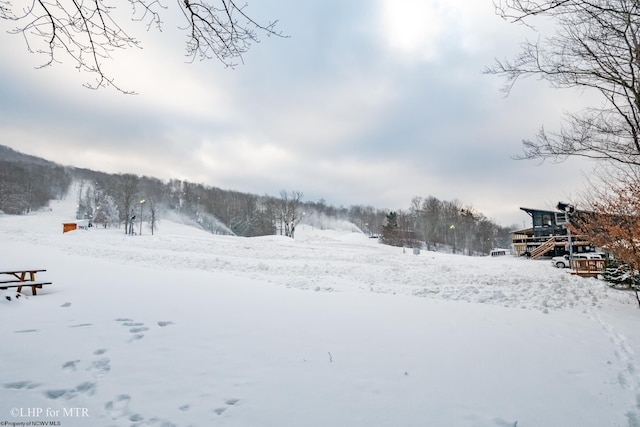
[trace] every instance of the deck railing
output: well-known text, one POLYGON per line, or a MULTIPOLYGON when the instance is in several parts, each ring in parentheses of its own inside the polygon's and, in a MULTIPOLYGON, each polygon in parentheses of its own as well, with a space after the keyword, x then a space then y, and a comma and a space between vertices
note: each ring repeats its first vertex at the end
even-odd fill
POLYGON ((572 274, 578 275, 582 277, 596 277, 604 271, 605 267, 605 259, 574 259, 570 261, 572 270, 572 274))
MULTIPOLYGON (((568 235, 558 236, 530 237, 523 235, 514 235, 512 242, 517 254, 521 255, 528 251, 531 255, 533 259, 544 255, 555 247, 568 247, 568 235)), ((572 237, 572 244, 578 246, 586 246, 590 245, 590 241, 586 235, 576 235, 572 237)))

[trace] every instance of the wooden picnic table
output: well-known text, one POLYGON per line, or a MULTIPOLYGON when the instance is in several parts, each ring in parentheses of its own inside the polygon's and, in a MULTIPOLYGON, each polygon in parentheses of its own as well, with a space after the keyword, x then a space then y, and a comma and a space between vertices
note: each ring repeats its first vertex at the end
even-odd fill
POLYGON ((14 270, 0 271, 0 275, 9 276, 10 279, 0 280, 0 289, 6 289, 16 287, 18 292, 21 293, 23 287, 27 286, 31 287, 32 295, 37 295, 36 288, 42 288, 43 285, 49 285, 53 282, 36 281, 36 273, 47 271, 44 269, 22 269, 20 270, 14 270))

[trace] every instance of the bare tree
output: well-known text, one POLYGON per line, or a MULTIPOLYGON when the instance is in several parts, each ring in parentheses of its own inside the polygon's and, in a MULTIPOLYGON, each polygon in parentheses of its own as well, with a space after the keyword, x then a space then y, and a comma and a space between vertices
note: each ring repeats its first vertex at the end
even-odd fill
POLYGON ((158 218, 158 208, 156 200, 152 198, 151 198, 147 200, 147 201, 149 213, 148 222, 151 232, 152 236, 153 235, 157 224, 158 218))
MULTIPOLYGON (((42 54, 46 58, 41 67, 49 66, 59 61, 60 55, 70 57, 79 71, 85 71, 95 76, 95 82, 85 83, 86 87, 94 89, 110 86, 124 93, 134 93, 123 88, 103 69, 103 60, 111 58, 112 51, 129 48, 140 48, 142 43, 138 39, 130 35, 107 0, 35 0, 31 2, 20 2, 16 5, 10 0, 0 0, 0 18, 15 23, 15 28, 10 33, 23 35, 28 51, 42 54)), ((246 5, 239 5, 233 0, 178 0, 174 6, 182 12, 184 25, 181 29, 186 33, 186 54, 190 61, 216 58, 226 66, 233 67, 258 39, 257 32, 281 36, 275 29, 276 21, 265 24, 258 23, 245 12, 246 5)), ((143 23, 148 29, 155 27, 160 30, 163 23, 160 15, 167 9, 162 0, 128 0, 133 20, 143 23)))
POLYGON ((284 230, 284 234, 288 237, 294 237, 295 227, 300 220, 302 213, 298 210, 304 196, 302 192, 298 191, 293 191, 289 193, 283 189, 280 194, 278 218, 280 223, 280 233, 284 230))
POLYGON ((508 93, 518 79, 531 76, 539 77, 557 88, 577 88, 600 93, 601 103, 578 113, 566 113, 563 125, 558 132, 548 132, 542 127, 534 140, 523 140, 523 159, 553 159, 561 161, 570 156, 577 156, 620 163, 640 165, 640 2, 633 0, 496 0, 494 4, 498 15, 510 22, 533 26, 539 18, 555 23, 553 35, 523 42, 520 54, 511 60, 499 60, 484 72, 506 77, 504 90, 508 93))
POLYGON ((132 174, 122 174, 116 176, 114 190, 117 195, 118 208, 121 216, 121 220, 124 221, 125 227, 125 234, 133 234, 133 225, 135 217, 134 209, 136 202, 135 200, 138 194, 139 176, 132 174))
POLYGON ((591 240, 596 246, 604 248, 626 267, 624 275, 631 279, 637 298, 640 305, 639 285, 640 273, 640 172, 637 167, 624 165, 628 167, 609 168, 601 173, 596 174, 596 178, 602 182, 592 185, 590 191, 583 196, 582 201, 586 209, 574 215, 572 222, 576 232, 588 235, 591 240))

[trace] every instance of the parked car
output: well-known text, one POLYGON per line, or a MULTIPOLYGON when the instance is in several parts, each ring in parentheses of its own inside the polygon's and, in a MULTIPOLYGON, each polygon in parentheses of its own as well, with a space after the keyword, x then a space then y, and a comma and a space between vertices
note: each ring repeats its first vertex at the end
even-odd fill
MULTIPOLYGON (((567 253, 563 256, 554 257, 550 260, 553 266, 559 268, 566 268, 570 267, 569 255, 567 253)), ((573 254, 572 259, 605 259, 604 254, 598 253, 592 252, 594 253, 583 253, 573 254)))

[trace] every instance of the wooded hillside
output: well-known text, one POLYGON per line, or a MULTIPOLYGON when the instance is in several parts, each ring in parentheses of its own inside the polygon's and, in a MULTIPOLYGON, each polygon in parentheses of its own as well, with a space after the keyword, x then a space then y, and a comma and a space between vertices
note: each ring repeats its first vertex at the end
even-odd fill
POLYGON ((64 166, 36 157, 23 154, 0 145, 0 212, 13 215, 25 214, 46 207, 50 200, 70 196, 78 199, 76 219, 88 219, 96 226, 123 228, 124 233, 135 233, 134 225, 144 221, 155 231, 161 218, 177 219, 214 233, 253 236, 280 234, 294 237, 296 225, 302 223, 321 228, 352 228, 374 237, 382 236, 383 243, 399 246, 423 246, 435 250, 443 249, 470 254, 486 254, 494 247, 507 247, 510 243, 510 230, 494 223, 479 213, 457 201, 441 201, 433 197, 415 197, 409 210, 390 211, 369 206, 353 205, 348 208, 328 205, 324 200, 306 202, 301 191, 281 191, 279 196, 251 194, 173 179, 166 182, 156 178, 131 174, 112 174, 64 166), (393 224, 388 222, 391 213, 393 224))

